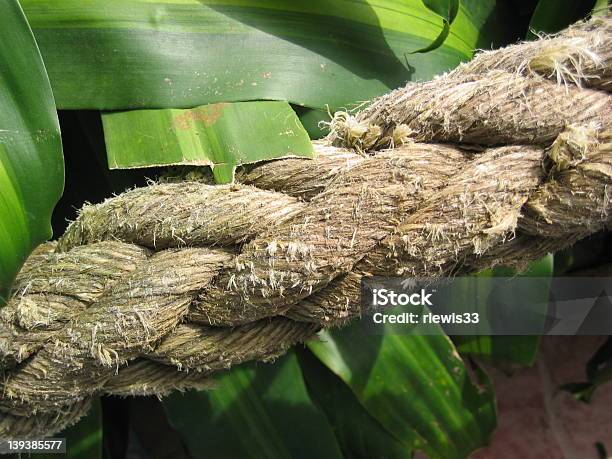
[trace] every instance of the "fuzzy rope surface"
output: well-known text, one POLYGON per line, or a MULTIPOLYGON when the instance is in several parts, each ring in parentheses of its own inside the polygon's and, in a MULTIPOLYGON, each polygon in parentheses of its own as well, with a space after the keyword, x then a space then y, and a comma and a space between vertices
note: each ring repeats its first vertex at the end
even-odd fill
MULTIPOLYGON (((341 324, 359 316, 359 284, 364 275, 435 277, 469 273, 500 264, 520 266, 606 227, 611 222, 612 159, 611 96, 607 93, 610 68, 608 56, 610 35, 609 19, 600 18, 553 37, 482 54, 466 65, 430 82, 412 84, 383 96, 357 115, 339 114, 332 121, 330 138, 313 144, 318 154, 316 160, 288 159, 257 165, 239 173, 237 185, 211 185, 197 181, 159 184, 132 190, 97 205, 86 206, 59 242, 42 245, 33 253, 19 275, 8 305, 0 310, 0 364, 4 368, 0 398, 0 438, 48 436, 75 422, 87 411, 92 397, 102 394, 133 395, 164 394, 176 389, 208 387, 210 374, 250 360, 271 360, 323 328, 341 324), (555 40, 555 49, 579 32, 581 39, 578 57, 551 57, 546 44, 555 40), (556 77, 565 68, 569 77, 556 77)), ((575 41, 563 49, 578 50, 575 41)))

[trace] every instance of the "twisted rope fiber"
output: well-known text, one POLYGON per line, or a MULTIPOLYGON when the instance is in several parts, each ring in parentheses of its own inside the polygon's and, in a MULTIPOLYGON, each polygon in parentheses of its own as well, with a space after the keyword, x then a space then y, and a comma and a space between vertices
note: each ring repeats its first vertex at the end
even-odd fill
POLYGON ((59 242, 42 245, 30 257, 17 278, 9 304, 0 311, 0 364, 4 367, 0 400, 0 438, 50 435, 77 421, 88 409, 92 397, 102 394, 130 395, 165 394, 177 389, 209 387, 210 374, 249 360, 271 360, 324 327, 339 325, 359 316, 359 283, 365 275, 442 276, 470 273, 499 264, 521 266, 545 254, 564 247, 610 224, 612 172, 611 96, 606 92, 611 68, 606 54, 610 37, 610 18, 600 18, 572 27, 561 35, 482 54, 449 74, 391 92, 357 114, 342 113, 333 117, 329 139, 315 143, 316 160, 289 159, 260 164, 238 173, 236 185, 214 185, 193 181, 157 184, 127 192, 98 205, 85 206, 59 242), (556 47, 580 32, 581 41, 553 59, 543 59, 550 41, 556 47))

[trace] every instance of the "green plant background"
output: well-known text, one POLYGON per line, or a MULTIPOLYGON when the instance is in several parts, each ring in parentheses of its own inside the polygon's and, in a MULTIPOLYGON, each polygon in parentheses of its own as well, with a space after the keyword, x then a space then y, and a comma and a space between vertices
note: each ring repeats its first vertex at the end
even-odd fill
MULTIPOLYGON (((51 236, 50 223, 58 235, 83 201, 96 202, 156 176, 164 164, 224 164, 215 172, 219 181, 227 181, 240 164, 291 154, 311 155, 308 139, 324 135, 318 124, 333 110, 354 107, 408 81, 424 81, 471 58, 477 48, 494 48, 559 29, 591 12, 597 2, 573 0, 316 0, 307 2, 272 0, 68 0, 8 0, 0 4, 0 175, 0 287, 5 293, 25 257, 38 244, 51 236), (197 113, 221 102, 226 108, 223 126, 211 128, 197 113), (295 134, 273 144, 268 140, 289 125, 296 125, 295 134), (245 131, 245 119, 256 120, 246 128, 248 141, 239 144, 234 133, 245 131), (178 130, 175 117, 187 114, 188 123, 178 130), (66 169, 65 190, 51 219, 51 211, 62 193, 64 164, 66 169), (148 166, 143 170, 109 170, 115 167, 148 166), (193 141, 204 134, 209 142, 193 141)), ((363 336, 355 326, 321 333, 320 340, 298 347, 273 364, 253 363, 220 375, 215 390, 172 395, 164 399, 101 399, 86 418, 60 435, 68 438, 70 458, 122 457, 133 450, 142 457, 292 457, 407 458, 419 449, 433 458, 462 458, 488 443, 496 424, 495 396, 486 373, 473 363, 478 358, 507 369, 534 363, 539 339, 531 337, 465 337, 452 340, 445 336, 363 336)), ((548 276, 600 261, 589 247, 542 259, 520 275, 548 276)), ((589 392, 608 374, 593 369, 590 381, 576 390, 589 392)), ((510 274, 506 269, 480 273, 483 277, 510 274)), ((597 357, 598 367, 610 357, 605 349, 597 357)))

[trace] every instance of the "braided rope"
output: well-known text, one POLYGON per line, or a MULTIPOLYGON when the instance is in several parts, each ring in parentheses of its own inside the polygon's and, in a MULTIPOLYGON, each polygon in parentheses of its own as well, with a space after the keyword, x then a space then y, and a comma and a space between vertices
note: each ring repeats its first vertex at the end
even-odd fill
POLYGON ((290 347, 313 336, 321 328, 340 324, 359 316, 359 284, 364 275, 444 276, 469 273, 499 264, 520 266, 610 225, 612 170, 611 96, 605 91, 610 70, 608 55, 600 53, 600 43, 610 41, 609 21, 600 19, 575 27, 560 36, 482 54, 471 63, 430 82, 413 84, 384 96, 356 116, 343 114, 334 118, 329 139, 313 143, 318 154, 315 160, 288 159, 257 165, 238 174, 239 184, 224 187, 195 182, 156 184, 127 192, 98 205, 85 206, 60 241, 43 245, 32 254, 18 276, 10 303, 0 311, 0 364, 4 367, 0 407, 0 438, 49 435, 80 419, 96 394, 164 394, 176 389, 208 387, 210 374, 250 360, 272 360, 290 347), (541 76, 543 65, 524 66, 524 58, 533 63, 549 41, 570 39, 580 31, 583 64, 569 58, 575 78, 564 78, 562 86, 541 76), (390 146, 396 147, 365 156, 354 151, 390 146))

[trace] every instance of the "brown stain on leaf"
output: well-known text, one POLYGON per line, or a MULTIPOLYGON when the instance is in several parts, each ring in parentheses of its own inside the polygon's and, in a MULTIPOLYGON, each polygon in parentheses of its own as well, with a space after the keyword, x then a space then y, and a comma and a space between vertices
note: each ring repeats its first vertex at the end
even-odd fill
POLYGON ((208 127, 216 123, 216 121, 220 118, 228 104, 226 103, 217 103, 185 111, 174 117, 172 123, 178 129, 186 130, 190 128, 191 124, 190 121, 199 122, 208 127))

